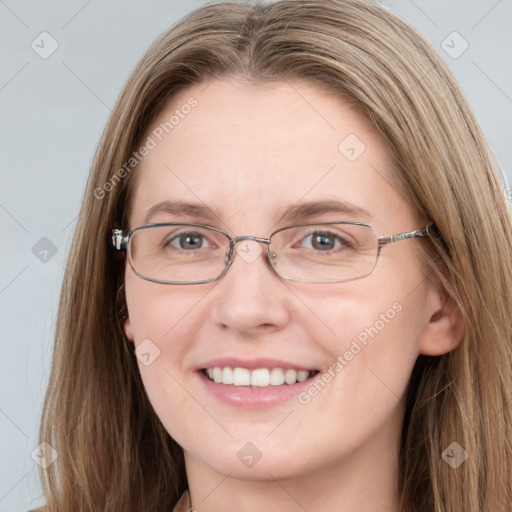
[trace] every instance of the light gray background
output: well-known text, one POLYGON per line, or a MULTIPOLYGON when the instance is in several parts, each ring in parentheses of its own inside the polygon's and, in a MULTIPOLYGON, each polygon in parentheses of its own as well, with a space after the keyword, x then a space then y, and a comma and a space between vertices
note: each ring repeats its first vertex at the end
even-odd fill
MULTIPOLYGON (((1 229, 0 304, 2 328, 0 370, 0 512, 22 512, 44 502, 38 476, 38 467, 31 456, 38 444, 38 430, 43 397, 48 380, 59 293, 66 259, 92 157, 111 108, 131 70, 153 40, 182 16, 203 3, 199 0, 163 1, 141 1, 83 0, 38 2, 23 0, 0 0, 0 124, 1 161, 0 215, 1 229), (50 40, 40 43, 43 30, 58 42, 58 49, 45 60, 30 47, 33 41, 49 50, 50 40), (43 237, 50 239, 57 252, 44 253, 51 245, 43 237)), ((440 50, 462 85, 505 171, 512 177, 512 0, 384 0, 384 4, 417 26, 440 50), (446 39, 454 30, 470 45, 457 59, 442 50, 443 41, 452 46, 451 53, 459 53, 464 42, 457 36, 446 39)))

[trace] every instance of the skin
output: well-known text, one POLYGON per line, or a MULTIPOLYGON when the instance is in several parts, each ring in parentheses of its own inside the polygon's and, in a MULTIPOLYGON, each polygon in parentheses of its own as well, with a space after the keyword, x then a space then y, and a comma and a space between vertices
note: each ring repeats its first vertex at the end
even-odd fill
MULTIPOLYGON (((138 364, 150 401, 168 432, 184 449, 192 505, 200 512, 215 512, 223 510, 292 512, 305 510, 398 512, 397 461, 406 387, 418 354, 440 355, 454 349, 462 335, 461 319, 454 305, 431 279, 426 278, 418 240, 405 240, 383 247, 373 274, 360 280, 331 284, 309 284, 286 281, 273 273, 262 255, 249 264, 237 255, 229 272, 219 282, 196 285, 162 285, 138 278, 128 264, 126 270, 126 292, 129 317, 125 324, 126 335, 136 346, 149 337, 161 353, 149 366, 138 364), (203 388, 196 372, 198 364, 218 357, 275 358, 326 371, 350 346, 352 340, 398 302, 402 309, 306 406, 293 399, 271 407, 252 409, 234 407, 220 402, 203 388), (254 443, 263 457, 248 469, 236 455, 247 442, 254 443)), ((193 96, 199 103, 144 159, 137 170, 134 194, 129 215, 129 227, 141 225, 148 208, 164 200, 199 202, 220 213, 220 218, 177 217, 159 212, 151 222, 185 222, 206 223, 235 235, 266 236, 284 224, 279 220, 286 207, 305 201, 337 199, 348 201, 370 212, 368 221, 380 237, 417 229, 425 225, 399 191, 390 150, 369 122, 344 101, 310 83, 299 81, 249 85, 240 81, 219 79, 194 85, 176 95, 150 127, 147 136, 193 96), (337 147, 350 134, 355 134, 367 148, 352 162, 337 147)), ((326 213, 310 221, 355 220, 326 213)))

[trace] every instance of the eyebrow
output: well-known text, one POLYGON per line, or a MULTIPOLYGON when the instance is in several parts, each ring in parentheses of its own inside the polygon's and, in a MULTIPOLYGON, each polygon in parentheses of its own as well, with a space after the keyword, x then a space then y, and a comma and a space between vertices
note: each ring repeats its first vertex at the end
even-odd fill
POLYGON ((213 210, 200 203, 191 203, 179 201, 174 202, 168 201, 163 201, 149 208, 144 219, 144 224, 149 223, 153 216, 154 216, 158 213, 165 213, 181 217, 191 216, 208 220, 221 217, 220 213, 213 210))
POLYGON ((344 217, 350 217, 350 219, 365 220, 372 218, 370 213, 364 209, 349 202, 336 200, 326 200, 322 201, 312 201, 293 205, 286 209, 278 221, 289 221, 300 222, 307 221, 314 217, 327 214, 338 214, 344 217))
MULTIPOLYGON (((349 202, 336 200, 326 200, 322 201, 313 201, 295 204, 287 208, 279 219, 279 222, 283 221, 288 222, 302 222, 310 220, 315 217, 327 214, 338 214, 344 218, 348 217, 355 220, 366 220, 371 218, 370 213, 364 209, 349 202)), ((144 219, 144 224, 148 224, 157 213, 165 213, 180 217, 185 217, 189 216, 202 219, 209 221, 222 218, 222 214, 200 203, 191 203, 179 201, 174 202, 168 201, 163 201, 149 208, 144 219)))

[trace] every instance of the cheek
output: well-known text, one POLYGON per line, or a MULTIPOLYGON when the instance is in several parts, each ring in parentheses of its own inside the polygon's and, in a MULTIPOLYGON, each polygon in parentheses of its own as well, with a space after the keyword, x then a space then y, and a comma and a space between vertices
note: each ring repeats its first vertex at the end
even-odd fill
POLYGON ((178 286, 164 285, 143 280, 129 271, 125 279, 127 305, 130 322, 136 344, 147 337, 159 344, 159 349, 167 351, 173 349, 180 350, 182 346, 181 337, 176 335, 180 333, 181 324, 194 310, 200 301, 202 296, 198 291, 184 286, 178 286))
POLYGON ((133 336, 138 366, 145 389, 152 404, 158 415, 162 404, 167 404, 171 410, 187 411, 187 397, 179 385, 183 371, 183 363, 197 334, 195 329, 199 327, 198 323, 190 321, 201 297, 188 290, 183 290, 145 281, 128 272, 125 283, 128 313, 133 336))
POLYGON ((362 308, 359 300, 341 301, 336 309, 332 301, 326 301, 331 311, 323 310, 335 335, 323 336, 319 341, 324 351, 330 355, 330 363, 319 376, 317 381, 297 397, 300 408, 296 413, 304 425, 318 424, 318 417, 322 416, 322 427, 316 427, 319 431, 318 436, 314 436, 315 450, 320 451, 325 448, 322 439, 334 439, 343 437, 346 447, 360 443, 363 438, 373 435, 385 428, 399 428, 404 401, 404 397, 413 367, 418 355, 419 334, 418 329, 420 321, 417 314, 417 309, 421 296, 400 296, 400 300, 395 300, 388 294, 373 295, 362 308))
POLYGON ((424 326, 425 290, 421 279, 416 280, 416 288, 411 287, 411 276, 401 278, 397 275, 381 281, 369 279, 346 287, 337 294, 315 300, 310 297, 310 303, 322 319, 327 334, 317 337, 317 342, 330 356, 331 362, 329 367, 339 378, 333 379, 332 383, 335 393, 345 396, 364 391, 370 395, 379 396, 388 389, 400 398, 407 385, 413 367, 419 353, 419 346, 422 330, 424 326))

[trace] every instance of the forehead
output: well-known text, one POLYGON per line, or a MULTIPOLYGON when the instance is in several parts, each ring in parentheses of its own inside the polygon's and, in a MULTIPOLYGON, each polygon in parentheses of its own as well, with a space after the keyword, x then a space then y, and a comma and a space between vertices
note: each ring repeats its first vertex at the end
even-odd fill
POLYGON ((179 92, 154 120, 143 140, 150 149, 137 168, 129 225, 140 224, 150 208, 163 201, 172 201, 201 203, 227 219, 236 217, 240 222, 257 216, 268 224, 274 222, 280 208, 284 210, 302 201, 339 200, 375 209, 390 207, 399 198, 391 155, 384 141, 367 118, 346 101, 323 88, 309 82, 284 80, 270 83, 250 84, 229 80, 214 80, 193 85, 179 92))

